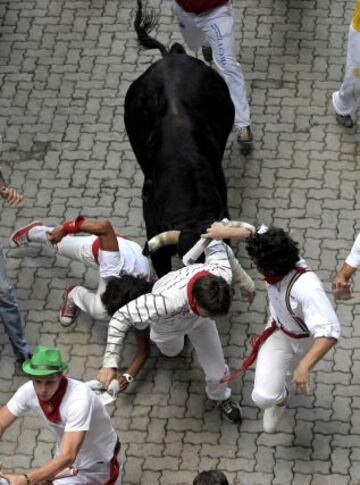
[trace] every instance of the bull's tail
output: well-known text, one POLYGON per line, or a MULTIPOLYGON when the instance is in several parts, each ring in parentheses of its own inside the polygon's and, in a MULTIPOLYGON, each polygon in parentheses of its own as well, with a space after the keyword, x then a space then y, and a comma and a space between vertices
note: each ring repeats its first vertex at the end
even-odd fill
POLYGON ((165 56, 168 52, 167 48, 160 42, 154 38, 149 35, 152 29, 158 25, 159 16, 152 9, 147 12, 143 12, 142 0, 137 0, 137 10, 135 19, 134 26, 140 45, 146 49, 159 49, 162 55, 165 56))

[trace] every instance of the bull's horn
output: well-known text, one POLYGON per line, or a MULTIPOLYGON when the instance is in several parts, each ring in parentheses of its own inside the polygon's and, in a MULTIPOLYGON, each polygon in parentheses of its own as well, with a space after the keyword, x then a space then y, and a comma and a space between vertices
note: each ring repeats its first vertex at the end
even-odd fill
POLYGON ((170 230, 172 231, 167 231, 159 234, 155 236, 148 241, 148 249, 149 253, 152 253, 164 246, 171 245, 177 245, 181 232, 182 231, 176 230, 170 230))

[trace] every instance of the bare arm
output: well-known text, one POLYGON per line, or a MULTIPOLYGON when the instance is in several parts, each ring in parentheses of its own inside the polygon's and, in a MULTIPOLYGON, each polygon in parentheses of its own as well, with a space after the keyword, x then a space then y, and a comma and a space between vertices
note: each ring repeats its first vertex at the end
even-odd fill
MULTIPOLYGON (((61 441, 58 455, 39 468, 31 470, 27 472, 31 485, 38 484, 50 479, 67 467, 73 464, 80 449, 86 434, 86 431, 70 431, 64 433, 61 441)), ((10 481, 10 485, 27 485, 26 477, 22 474, 9 474, 8 477, 5 473, 4 476, 10 481)))
POLYGON ((17 206, 23 199, 23 195, 21 193, 14 189, 9 187, 8 186, 5 181, 1 172, 0 170, 0 197, 6 201, 11 207, 17 206))
POLYGON ((310 386, 309 382, 310 376, 310 371, 319 360, 334 346, 337 341, 335 338, 318 337, 314 339, 313 344, 300 361, 298 365, 293 374, 293 382, 298 390, 307 394, 311 393, 310 392, 310 386))
POLYGON ((15 416, 11 413, 6 405, 0 408, 0 438, 1 438, 3 434, 10 425, 16 420, 16 416, 15 416))
MULTIPOLYGON (((98 236, 100 241, 100 249, 107 251, 119 251, 118 243, 117 239, 116 234, 111 224, 108 220, 104 219, 84 219, 79 225, 79 232, 83 232, 89 234, 98 236)), ((59 225, 49 234, 48 239, 51 244, 55 244, 59 242, 66 234, 63 225, 59 225)))
POLYGON ((353 298, 352 287, 350 279, 356 270, 356 268, 351 266, 345 262, 340 270, 335 276, 332 282, 332 291, 335 298, 339 300, 348 300, 353 298))
POLYGON ((241 240, 245 239, 251 235, 251 230, 247 228, 243 227, 233 227, 227 226, 220 222, 216 222, 211 225, 211 227, 207 229, 206 234, 202 234, 202 237, 209 238, 217 240, 228 239, 237 239, 241 240))
MULTIPOLYGON (((136 376, 143 366, 148 357, 150 351, 150 347, 149 328, 145 328, 147 329, 141 330, 136 329, 136 336, 137 344, 138 348, 133 360, 128 368, 125 372, 135 378, 136 376)), ((125 390, 129 384, 126 379, 122 375, 119 378, 120 391, 125 390)))

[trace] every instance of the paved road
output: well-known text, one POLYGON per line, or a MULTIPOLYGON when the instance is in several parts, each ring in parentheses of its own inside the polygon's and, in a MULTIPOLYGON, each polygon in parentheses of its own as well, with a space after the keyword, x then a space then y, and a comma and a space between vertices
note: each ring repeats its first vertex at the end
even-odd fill
MULTIPOLYGON (((12 184, 24 191, 26 198, 21 208, 1 210, 1 235, 4 245, 13 228, 36 218, 51 224, 79 214, 110 217, 118 228, 144 242, 140 194, 142 179, 123 128, 123 99, 128 86, 158 55, 138 51, 132 26, 135 0, 13 0, 0 3, 2 22, 0 48, 0 132, 3 136, 2 167, 12 184)), ((329 101, 331 93, 342 79, 346 48, 346 34, 354 1, 237 0, 236 5, 236 38, 251 97, 253 131, 256 139, 254 153, 246 158, 240 154, 233 134, 230 138, 224 160, 232 216, 256 223, 274 223, 292 231, 307 256, 307 260, 328 285, 330 275, 345 257, 358 230, 360 141, 360 126, 349 130, 337 126, 329 101)), ((120 397, 110 412, 128 450, 124 484, 190 484, 198 469, 221 468, 233 482, 249 485, 349 485, 360 480, 360 328, 356 321, 359 311, 356 303, 337 305, 344 336, 334 352, 318 365, 313 375, 313 396, 295 398, 277 434, 262 434, 260 413, 250 400, 253 371, 232 386, 243 407, 244 419, 241 429, 223 420, 205 397, 201 372, 190 347, 177 361, 165 361, 154 348, 145 370, 129 392, 120 397)), ((58 325, 57 318, 63 287, 71 281, 96 285, 96 274, 53 254, 49 248, 32 247, 8 251, 8 266, 26 323, 26 334, 32 344, 58 345, 71 364, 71 375, 84 379, 92 378, 100 364, 107 328, 82 315, 74 327, 64 330, 58 325)), ((12 427, 0 445, 1 458, 10 468, 37 466, 50 456, 53 440, 37 418, 29 416, 12 427)), ((259 290, 255 303, 250 307, 237 298, 231 316, 218 322, 229 363, 234 367, 245 352, 245 342, 251 332, 259 331, 266 319, 265 290, 261 280, 252 269, 259 290)), ((4 403, 25 379, 15 370, 6 336, 1 332, 0 399, 4 403)), ((168 0, 152 1, 154 6, 161 6, 161 25, 156 35, 166 44, 180 39, 168 0)), ((241 243, 238 252, 245 267, 249 266, 241 243)), ((126 361, 134 350, 134 340, 131 336, 126 361)))

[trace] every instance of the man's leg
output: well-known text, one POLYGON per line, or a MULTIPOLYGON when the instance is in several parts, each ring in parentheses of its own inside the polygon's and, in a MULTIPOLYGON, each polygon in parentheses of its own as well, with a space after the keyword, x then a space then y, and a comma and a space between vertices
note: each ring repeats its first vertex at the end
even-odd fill
POLYGON ((101 300, 101 296, 106 288, 106 284, 103 279, 100 278, 98 288, 96 292, 91 291, 81 286, 76 286, 68 293, 68 297, 69 301, 82 311, 87 313, 93 318, 97 320, 108 320, 110 317, 107 312, 101 300))
POLYGON ((206 392, 210 400, 217 401, 225 417, 234 422, 241 422, 241 413, 239 405, 234 401, 230 399, 231 393, 231 389, 225 384, 220 384, 219 380, 227 374, 228 368, 225 362, 223 351, 215 321, 208 319, 201 318, 202 323, 189 333, 188 336, 196 351, 199 362, 205 374, 206 384, 206 392))
POLYGON ((299 340, 293 339, 287 336, 282 332, 278 330, 267 339, 260 349, 257 360, 252 398, 256 405, 265 410, 263 419, 264 431, 270 433, 275 431, 276 427, 284 412, 288 400, 293 372, 297 364, 310 344, 312 339, 308 338, 299 340))
POLYGON ((47 234, 53 230, 54 228, 50 226, 46 226, 41 223, 37 222, 20 228, 10 236, 10 245, 13 247, 18 247, 33 242, 44 243, 51 247, 60 255, 82 262, 91 267, 97 268, 98 266, 92 253, 92 245, 97 236, 80 236, 66 235, 61 241, 55 245, 49 244, 47 234))
POLYGON ((0 318, 4 325, 14 351, 18 359, 24 360, 27 359, 30 352, 30 349, 24 337, 22 327, 22 321, 19 309, 18 304, 12 292, 12 288, 10 280, 8 278, 6 271, 6 263, 2 247, 0 245, 0 318))
POLYGON ((333 93, 332 100, 334 109, 336 113, 338 122, 347 127, 353 127, 353 122, 351 116, 360 105, 360 19, 359 21, 359 30, 357 30, 352 26, 350 26, 347 50, 347 58, 345 70, 345 76, 342 84, 339 90, 333 93))
POLYGON ((205 33, 201 29, 196 26, 195 22, 197 15, 189 13, 185 11, 174 1, 174 11, 177 18, 180 30, 185 42, 189 48, 193 50, 197 50, 207 42, 205 33))
POLYGON ((177 337, 170 340, 164 341, 159 341, 156 335, 150 330, 150 338, 157 346, 160 352, 163 356, 171 358, 175 357, 181 353, 184 347, 184 336, 180 335, 177 337))
POLYGON ((242 68, 235 55, 234 38, 233 30, 234 24, 233 9, 230 1, 227 5, 214 9, 207 15, 199 16, 198 23, 199 27, 205 32, 209 43, 212 49, 214 63, 219 73, 227 83, 235 109, 235 127, 239 129, 249 127, 250 125, 250 111, 246 91, 246 86, 242 68))

